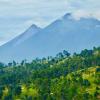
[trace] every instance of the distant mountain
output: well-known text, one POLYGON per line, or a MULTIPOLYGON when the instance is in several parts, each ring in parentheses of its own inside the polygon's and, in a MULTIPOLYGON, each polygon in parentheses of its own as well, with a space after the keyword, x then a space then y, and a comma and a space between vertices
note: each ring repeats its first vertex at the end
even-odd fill
POLYGON ((18 45, 27 40, 31 37, 35 35, 35 34, 41 30, 41 28, 36 26, 34 23, 33 25, 32 25, 23 33, 15 38, 4 45, 5 47, 6 45, 15 46, 16 47, 18 45))
MULTIPOLYGON (((72 53, 75 51, 78 52, 85 48, 89 49, 93 47, 94 46, 100 46, 100 21, 96 19, 92 18, 80 18, 80 20, 78 20, 74 19, 72 15, 69 13, 68 13, 61 18, 52 23, 48 26, 45 28, 41 30, 39 28, 39 31, 34 34, 36 35, 32 35, 27 38, 27 40, 25 37, 25 40, 19 38, 20 36, 13 40, 9 42, 0 48, 0 60, 2 61, 15 60, 19 61, 23 59, 27 59, 30 60, 34 58, 34 57, 38 57, 53 56, 58 52, 63 50, 65 49, 72 53), (21 44, 20 42, 21 40, 21 44)), ((31 35, 31 32, 30 33, 31 35)))
MULTIPOLYGON (((14 57, 13 52, 14 52, 16 47, 19 45, 20 45, 25 41, 29 39, 29 38, 34 36, 35 34, 41 30, 41 28, 37 26, 34 24, 32 25, 23 33, 12 40, 8 42, 0 47, 0 53, 1 57, 0 55, 0 60, 5 62, 5 61, 9 62, 7 61, 13 61, 11 60, 15 58, 14 57)), ((24 55, 22 57, 24 60, 24 55)), ((17 55, 21 57, 19 54, 17 55)), ((23 48, 24 50, 26 49, 24 48, 23 48)), ((18 47, 17 49, 19 49, 18 47)), ((26 53, 28 53, 27 51, 26 53)))

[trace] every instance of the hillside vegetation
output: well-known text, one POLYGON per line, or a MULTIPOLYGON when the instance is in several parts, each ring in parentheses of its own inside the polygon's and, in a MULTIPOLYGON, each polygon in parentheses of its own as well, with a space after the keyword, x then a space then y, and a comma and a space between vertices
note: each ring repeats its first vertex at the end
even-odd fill
POLYGON ((15 61, 12 62, 7 65, 0 63, 0 100, 100 100, 100 47, 96 48, 94 46, 93 50, 88 50, 86 49, 82 51, 81 52, 80 54, 74 53, 73 55, 69 55, 71 54, 65 50, 64 51, 57 54, 56 57, 49 57, 41 59, 37 58, 30 63, 27 62, 27 60, 23 60, 20 64, 15 62, 15 61))

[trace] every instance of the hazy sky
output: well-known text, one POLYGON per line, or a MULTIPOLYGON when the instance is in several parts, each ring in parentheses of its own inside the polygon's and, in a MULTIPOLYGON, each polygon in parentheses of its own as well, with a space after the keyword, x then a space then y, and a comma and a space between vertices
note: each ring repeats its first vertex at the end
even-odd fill
POLYGON ((92 16, 96 18, 100 19, 100 0, 0 0, 0 45, 11 39, 17 35, 25 31, 30 25, 35 24, 41 27, 44 27, 51 23, 53 21, 62 16, 66 13, 68 12, 72 12, 75 16, 76 18, 79 17, 83 16, 85 17, 92 16))

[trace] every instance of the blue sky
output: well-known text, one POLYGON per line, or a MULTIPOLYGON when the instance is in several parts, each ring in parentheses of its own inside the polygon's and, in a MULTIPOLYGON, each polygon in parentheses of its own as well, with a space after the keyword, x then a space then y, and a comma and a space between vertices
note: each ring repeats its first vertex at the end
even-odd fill
POLYGON ((86 17, 92 16, 98 19, 100 19, 100 0, 0 0, 0 45, 6 42, 23 32, 30 26, 33 24, 35 24, 41 27, 45 27, 46 26, 55 20, 59 18, 64 15, 64 14, 68 12, 72 12, 75 17, 75 18, 79 18, 83 16, 86 17))

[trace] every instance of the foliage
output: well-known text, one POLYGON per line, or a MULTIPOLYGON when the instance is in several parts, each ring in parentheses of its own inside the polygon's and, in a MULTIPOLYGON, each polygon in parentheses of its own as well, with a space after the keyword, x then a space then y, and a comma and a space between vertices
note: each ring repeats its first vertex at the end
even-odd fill
POLYGON ((0 100, 99 100, 100 98, 100 47, 96 48, 93 48, 93 50, 86 50, 88 49, 83 50, 80 54, 74 53, 73 56, 68 52, 65 50, 64 51, 57 54, 56 57, 49 57, 40 59, 38 58, 34 59, 31 63, 28 63, 27 60, 24 60, 19 64, 14 61, 9 63, 6 65, 2 63, 0 63, 0 100))

